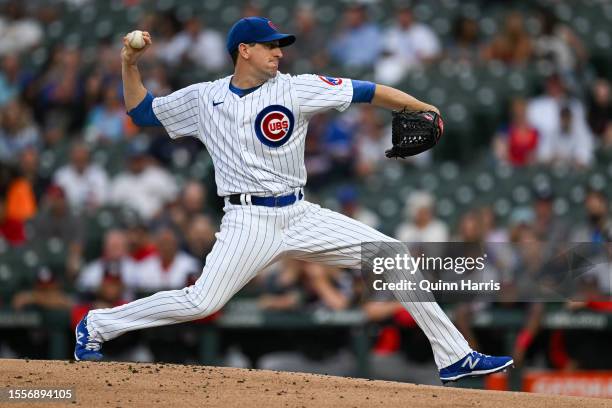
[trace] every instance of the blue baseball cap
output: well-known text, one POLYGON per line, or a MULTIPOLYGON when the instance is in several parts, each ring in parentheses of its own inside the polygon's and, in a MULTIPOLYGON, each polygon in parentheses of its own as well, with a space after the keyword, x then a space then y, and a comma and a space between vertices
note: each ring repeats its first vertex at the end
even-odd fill
POLYGON ((293 44, 297 38, 291 34, 280 33, 275 25, 268 19, 260 17, 249 17, 241 19, 234 24, 228 33, 226 46, 227 50, 230 54, 237 49, 240 43, 262 43, 274 41, 278 41, 281 48, 293 44))

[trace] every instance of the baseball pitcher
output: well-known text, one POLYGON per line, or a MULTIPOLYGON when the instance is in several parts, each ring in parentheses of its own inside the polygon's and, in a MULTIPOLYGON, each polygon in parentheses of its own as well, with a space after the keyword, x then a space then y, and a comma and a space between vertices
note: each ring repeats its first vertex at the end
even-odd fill
MULTIPOLYGON (((216 242, 196 283, 181 290, 164 291, 118 307, 90 311, 76 327, 75 360, 100 360, 102 343, 130 331, 200 319, 215 312, 259 272, 284 256, 348 268, 360 268, 362 242, 398 242, 393 239, 357 221, 307 201, 303 191, 306 181, 304 158, 305 138, 310 117, 331 108, 342 112, 353 103, 368 103, 395 111, 393 123, 393 148, 386 153, 390 157, 403 157, 420 152, 434 145, 442 134, 443 126, 438 109, 394 88, 363 81, 317 75, 288 75, 278 71, 283 48, 296 42, 295 35, 280 33, 272 21, 259 17, 249 17, 237 21, 227 35, 227 49, 234 63, 234 74, 214 81, 194 84, 163 97, 154 97, 143 85, 136 62, 152 43, 150 33, 143 33, 144 47, 134 49, 126 35, 121 53, 125 105, 134 122, 141 126, 163 126, 171 138, 196 137, 204 143, 213 160, 218 194, 225 199, 224 214, 216 242)), ((472 350, 462 335, 435 302, 414 301, 401 302, 429 338, 442 382, 453 381, 463 377, 484 375, 503 370, 514 363, 511 358, 487 356, 472 350)))

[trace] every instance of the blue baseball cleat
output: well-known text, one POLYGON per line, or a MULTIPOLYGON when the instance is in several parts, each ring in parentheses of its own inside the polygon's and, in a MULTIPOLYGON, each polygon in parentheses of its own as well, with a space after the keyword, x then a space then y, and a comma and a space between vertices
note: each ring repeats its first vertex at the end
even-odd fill
POLYGON ((482 376, 505 370, 509 366, 513 365, 513 358, 506 356, 490 356, 473 351, 460 360, 451 365, 440 370, 440 378, 443 383, 454 381, 464 377, 475 377, 482 376))
POLYGON ((82 360, 87 361, 96 361, 101 360, 103 356, 100 352, 102 343, 98 341, 93 340, 89 334, 87 327, 87 314, 79 323, 76 327, 75 332, 76 339, 74 355, 75 360, 80 361, 82 360))

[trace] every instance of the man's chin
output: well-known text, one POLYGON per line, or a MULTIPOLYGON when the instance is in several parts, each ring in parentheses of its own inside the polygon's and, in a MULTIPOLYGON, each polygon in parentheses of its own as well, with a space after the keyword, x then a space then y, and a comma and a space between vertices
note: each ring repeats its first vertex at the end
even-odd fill
POLYGON ((278 69, 274 69, 276 70, 271 70, 266 72, 267 79, 272 79, 276 77, 278 73, 278 69))

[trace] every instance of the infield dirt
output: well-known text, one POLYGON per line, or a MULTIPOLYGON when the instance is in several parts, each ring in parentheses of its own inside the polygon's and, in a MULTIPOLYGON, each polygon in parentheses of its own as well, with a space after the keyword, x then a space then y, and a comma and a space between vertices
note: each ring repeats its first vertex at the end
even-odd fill
POLYGON ((494 391, 471 390, 448 387, 439 387, 390 382, 307 374, 184 365, 135 363, 94 363, 66 361, 26 360, 8 360, 0 360, 0 383, 2 387, 25 389, 46 388, 71 388, 75 391, 76 401, 59 403, 14 403, 0 402, 1 407, 37 406, 44 407, 172 407, 307 407, 401 407, 422 408, 445 407, 453 408, 536 407, 574 408, 601 407, 612 407, 610 400, 494 391))

